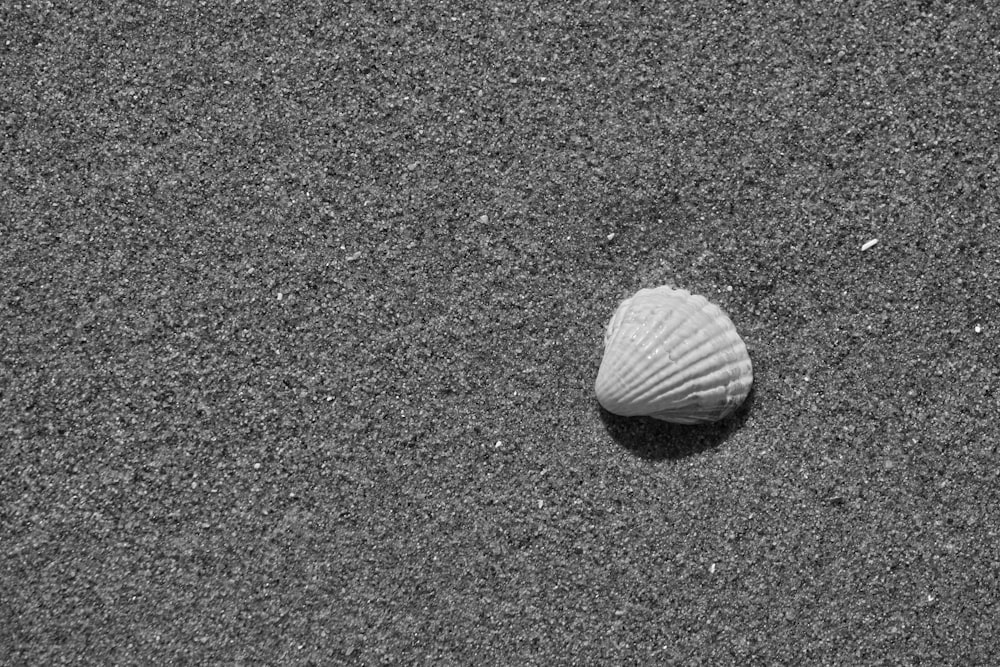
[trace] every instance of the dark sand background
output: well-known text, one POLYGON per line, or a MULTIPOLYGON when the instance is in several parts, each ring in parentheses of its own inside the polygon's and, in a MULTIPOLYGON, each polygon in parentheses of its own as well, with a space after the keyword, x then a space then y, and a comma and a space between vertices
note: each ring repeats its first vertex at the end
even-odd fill
POLYGON ((198 3, 4 2, 0 11, 3 140, 0 341, 0 651, 6 664, 995 664, 1000 646, 998 407, 1000 307, 1000 10, 986 2, 647 3, 297 2, 198 3), (732 421, 710 428, 673 427, 603 415, 592 396, 605 322, 623 296, 665 282, 704 294, 727 310, 749 344, 757 376, 753 398, 732 421))

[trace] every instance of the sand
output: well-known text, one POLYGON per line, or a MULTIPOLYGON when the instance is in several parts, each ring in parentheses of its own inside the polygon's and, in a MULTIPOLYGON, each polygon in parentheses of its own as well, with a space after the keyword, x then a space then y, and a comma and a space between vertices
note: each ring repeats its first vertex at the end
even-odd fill
POLYGON ((103 11, 83 1, 5 8, 0 324, 0 498, 0 649, 8 664, 935 664, 988 664, 1000 651, 998 430, 1000 11, 954 3, 736 3, 705 1, 632 5, 529 3, 252 3, 231 10, 192 4, 152 10, 131 2, 103 11), (603 414, 592 395, 605 322, 623 296, 662 283, 703 294, 726 309, 750 348, 755 392, 738 416, 714 427, 681 427, 603 414))

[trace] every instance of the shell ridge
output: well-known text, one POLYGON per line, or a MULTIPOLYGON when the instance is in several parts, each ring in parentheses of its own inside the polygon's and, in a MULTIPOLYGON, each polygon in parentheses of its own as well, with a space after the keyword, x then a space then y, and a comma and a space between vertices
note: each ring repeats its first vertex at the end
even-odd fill
POLYGON ((711 366, 716 349, 713 345, 717 339, 707 338, 698 343, 697 347, 687 350, 679 356, 669 355, 672 361, 669 374, 662 374, 650 373, 644 377, 642 382, 637 382, 638 378, 633 378, 633 389, 631 394, 640 394, 649 390, 650 386, 658 382, 672 381, 673 387, 670 391, 661 393, 661 400, 668 398, 675 392, 684 390, 689 382, 707 373, 711 366), (694 356, 695 352, 699 352, 698 356, 694 356))
POLYGON ((678 406, 699 404, 707 398, 730 395, 734 393, 741 393, 741 382, 739 376, 734 376, 730 369, 724 368, 717 368, 701 378, 699 382, 689 382, 683 386, 674 388, 670 394, 665 394, 659 397, 652 403, 670 403, 678 406))
MULTIPOLYGON (((691 333, 695 333, 699 328, 694 320, 701 311, 692 309, 672 308, 661 316, 644 328, 641 345, 637 345, 637 350, 648 356, 651 352, 655 352, 656 346, 648 341, 655 340, 659 331, 668 330, 675 332, 685 332, 685 327, 694 329, 691 333)), ((636 391, 642 391, 646 384, 662 380, 665 376, 654 374, 647 374, 645 367, 634 366, 626 376, 629 382, 634 385, 636 391)), ((682 346, 678 348, 664 351, 668 359, 675 364, 680 364, 686 355, 691 352, 688 346, 682 346)), ((695 343, 695 347, 711 346, 711 341, 704 340, 695 343)))
MULTIPOLYGON (((641 337, 634 344, 634 350, 645 358, 656 352, 655 343, 658 331, 668 327, 673 327, 673 319, 674 311, 670 311, 655 319, 651 326, 644 326, 641 337)), ((632 387, 631 393, 641 392, 651 384, 666 378, 660 373, 650 372, 649 364, 637 365, 619 369, 622 382, 632 387)), ((671 358, 670 352, 666 352, 668 359, 671 358)))

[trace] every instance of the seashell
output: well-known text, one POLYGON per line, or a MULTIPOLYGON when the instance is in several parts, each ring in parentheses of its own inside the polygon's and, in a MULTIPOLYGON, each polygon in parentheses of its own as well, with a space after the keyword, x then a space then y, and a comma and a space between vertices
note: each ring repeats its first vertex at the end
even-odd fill
POLYGON ((618 307, 607 326, 605 334, 605 349, 595 385, 598 401, 607 411, 624 416, 643 415, 674 423, 697 424, 721 420, 735 411, 748 395, 753 379, 751 362, 745 345, 731 320, 721 309, 703 297, 684 290, 663 286, 652 289, 642 289, 618 307))

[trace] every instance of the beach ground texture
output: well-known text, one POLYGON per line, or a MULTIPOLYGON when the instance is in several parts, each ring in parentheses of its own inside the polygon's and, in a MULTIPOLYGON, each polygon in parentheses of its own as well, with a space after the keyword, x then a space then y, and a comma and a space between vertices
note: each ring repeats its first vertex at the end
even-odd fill
POLYGON ((5 664, 928 664, 994 664, 1000 649, 1000 430, 997 426, 1000 376, 1000 10, 990 3, 740 2, 258 2, 238 3, 14 2, 0 8, 3 150, 0 198, 0 650, 5 664), (604 414, 593 398, 604 324, 624 296, 663 283, 701 293, 727 310, 748 345, 756 374, 753 394, 738 415, 716 426, 684 427, 604 414))

